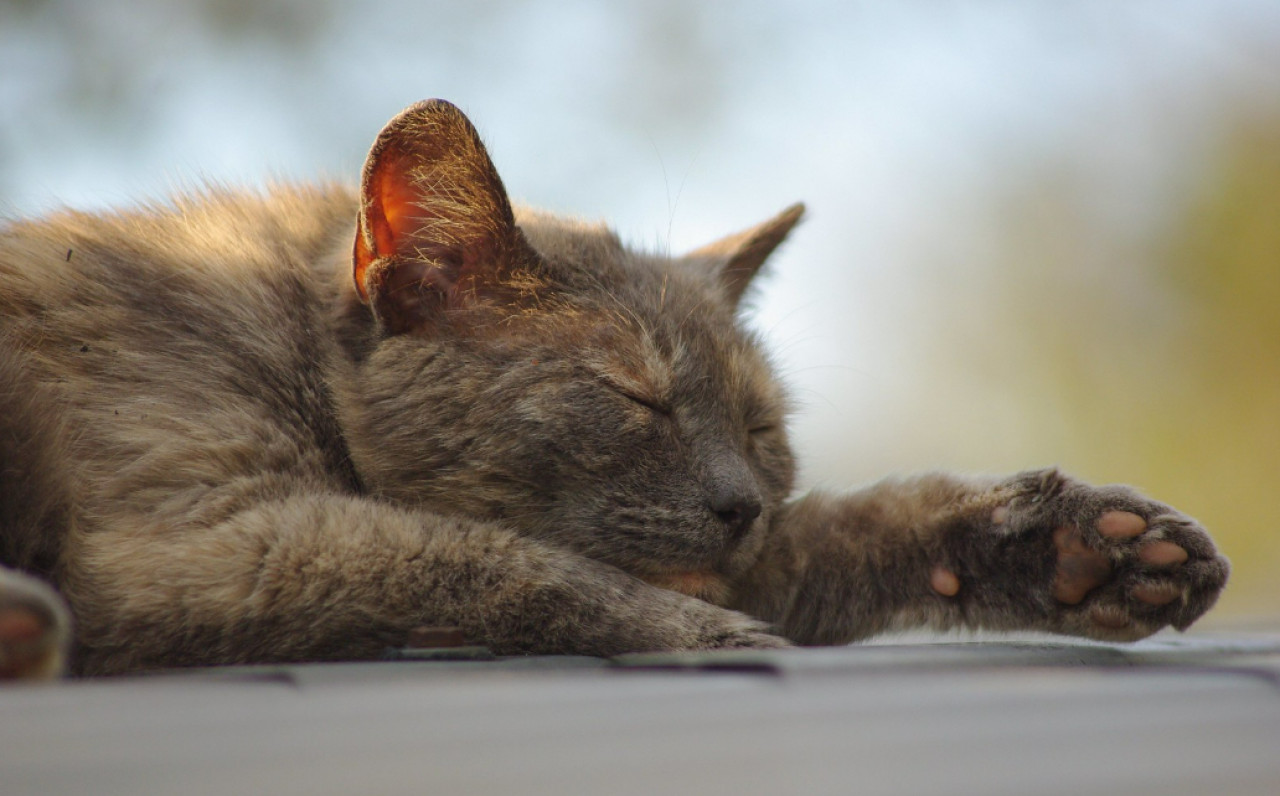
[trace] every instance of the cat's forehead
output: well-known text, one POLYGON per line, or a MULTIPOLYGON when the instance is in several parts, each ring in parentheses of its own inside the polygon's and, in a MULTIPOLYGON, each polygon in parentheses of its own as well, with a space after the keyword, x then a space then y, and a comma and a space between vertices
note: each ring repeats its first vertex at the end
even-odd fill
POLYGON ((554 214, 534 208, 516 205, 513 210, 517 224, 530 244, 547 260, 576 263, 605 263, 616 261, 625 251, 617 235, 605 224, 554 214))
POLYGON ((707 270, 693 267, 681 259, 627 247, 610 227, 603 223, 562 216, 527 207, 515 207, 515 217, 524 237, 540 257, 545 277, 584 300, 601 300, 626 314, 645 318, 646 323, 660 325, 664 314, 679 315, 682 323, 692 306, 712 310, 727 309, 707 270))
POLYGON ((700 301, 714 300, 717 296, 707 270, 691 267, 682 260, 624 245, 618 235, 605 223, 558 215, 527 207, 515 207, 516 220, 527 241, 540 256, 552 280, 584 294, 590 293, 593 288, 608 292, 620 301, 631 297, 646 309, 661 310, 684 299, 700 301))
POLYGON ((581 363, 613 383, 647 392, 668 393, 685 381, 703 385, 723 381, 742 391, 773 380, 754 338, 739 326, 733 309, 704 268, 680 259, 628 249, 607 225, 566 218, 530 208, 516 208, 517 223, 567 295, 560 312, 571 317, 578 333, 594 342, 583 348, 581 363))

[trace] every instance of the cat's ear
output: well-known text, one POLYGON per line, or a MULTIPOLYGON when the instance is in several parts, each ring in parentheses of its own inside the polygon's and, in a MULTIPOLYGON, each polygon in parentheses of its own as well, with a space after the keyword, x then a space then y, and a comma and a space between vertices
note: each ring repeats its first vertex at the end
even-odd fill
POLYGON ((803 216, 806 207, 801 203, 795 203, 767 221, 698 249, 688 254, 685 259, 701 263, 707 263, 718 272, 718 277, 730 302, 735 305, 740 301, 751 281, 771 254, 782 242, 803 216))
POLYGON ((504 187, 474 127, 459 109, 443 100, 429 100, 411 106, 389 122, 376 139, 364 166, 359 217, 353 256, 353 276, 357 292, 393 335, 429 325, 438 312, 462 300, 502 272, 523 244, 504 187))

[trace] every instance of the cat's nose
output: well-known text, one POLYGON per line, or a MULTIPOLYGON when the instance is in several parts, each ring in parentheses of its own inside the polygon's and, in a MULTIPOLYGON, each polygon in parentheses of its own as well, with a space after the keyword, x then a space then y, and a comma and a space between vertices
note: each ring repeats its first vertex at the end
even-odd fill
POLYGON ((754 489, 748 489, 741 485, 735 486, 723 485, 710 491, 709 497, 709 508, 725 525, 729 532, 730 539, 735 541, 744 536, 761 512, 762 508, 760 497, 754 489))

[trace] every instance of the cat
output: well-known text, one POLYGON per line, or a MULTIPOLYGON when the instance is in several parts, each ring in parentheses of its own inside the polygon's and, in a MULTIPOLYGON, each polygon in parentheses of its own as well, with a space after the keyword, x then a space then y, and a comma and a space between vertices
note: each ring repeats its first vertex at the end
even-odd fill
POLYGON ((419 625, 448 626, 499 654, 585 654, 844 644, 899 626, 1029 629, 1111 640, 1136 640, 1169 625, 1184 630, 1216 602, 1229 567, 1197 522, 1124 486, 1094 487, 1047 468, 994 479, 935 474, 887 481, 847 494, 792 495, 795 466, 787 435, 788 400, 757 340, 738 322, 739 306, 756 273, 802 218, 802 206, 679 258, 628 250, 609 229, 513 205, 473 125, 453 104, 433 99, 405 109, 376 137, 356 190, 342 185, 284 185, 253 193, 217 189, 102 215, 68 211, 8 224, 0 238, 0 558, 0 667, 8 677, 112 674, 186 665, 374 659, 419 625))

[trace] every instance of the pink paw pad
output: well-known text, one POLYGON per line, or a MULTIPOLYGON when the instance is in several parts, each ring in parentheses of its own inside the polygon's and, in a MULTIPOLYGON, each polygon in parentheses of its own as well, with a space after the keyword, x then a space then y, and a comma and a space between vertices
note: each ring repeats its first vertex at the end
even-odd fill
POLYGON ((1112 539, 1129 539, 1140 535, 1147 530, 1147 522, 1140 516, 1134 513, 1125 511, 1111 511, 1103 514, 1097 522, 1096 527, 1098 531, 1102 536, 1112 539))
POLYGON ((959 592, 961 584, 957 576, 949 570, 941 566, 935 566, 930 572, 930 585, 935 592, 943 596, 950 597, 954 596, 959 592))
MULTIPOLYGON (((1079 529, 1074 526, 1062 526, 1053 533, 1053 540, 1058 554, 1056 575, 1051 592, 1057 601, 1069 605, 1076 605, 1083 602, 1088 593, 1111 579, 1113 567, 1106 555, 1087 546, 1079 529)), ((1121 542, 1136 539, 1148 530, 1148 523, 1140 515, 1125 511, 1109 511, 1100 516, 1095 527, 1103 538, 1121 542)), ((1172 542, 1159 539, 1139 544, 1135 554, 1141 563, 1152 568, 1165 568, 1184 563, 1190 557, 1186 549, 1172 542)), ((1167 605, 1184 597, 1182 587, 1172 583, 1149 582, 1135 586, 1130 593, 1132 598, 1147 605, 1157 607, 1167 605)), ((1102 627, 1115 630, 1127 628, 1133 620, 1121 607, 1110 605, 1094 605, 1088 614, 1094 623, 1102 627)))
POLYGON ((1138 551, 1138 558, 1145 564, 1155 567, 1166 567, 1183 563, 1189 558, 1186 550, 1176 544, 1166 541, 1154 541, 1141 546, 1138 551))
POLYGON ((1182 587, 1169 583, 1140 584, 1132 590, 1133 598, 1150 605, 1157 606, 1166 605, 1182 597, 1182 587))
POLYGON ((1081 603, 1087 594, 1110 579, 1113 568, 1105 555, 1086 546, 1079 529, 1073 526, 1061 526, 1053 532, 1053 540, 1058 552, 1057 568, 1052 589, 1053 596, 1058 602, 1073 605, 1081 603))
POLYGON ((1093 606, 1088 614, 1094 623, 1110 630, 1121 630, 1129 627, 1131 620, 1127 613, 1116 606, 1102 604, 1093 606))

